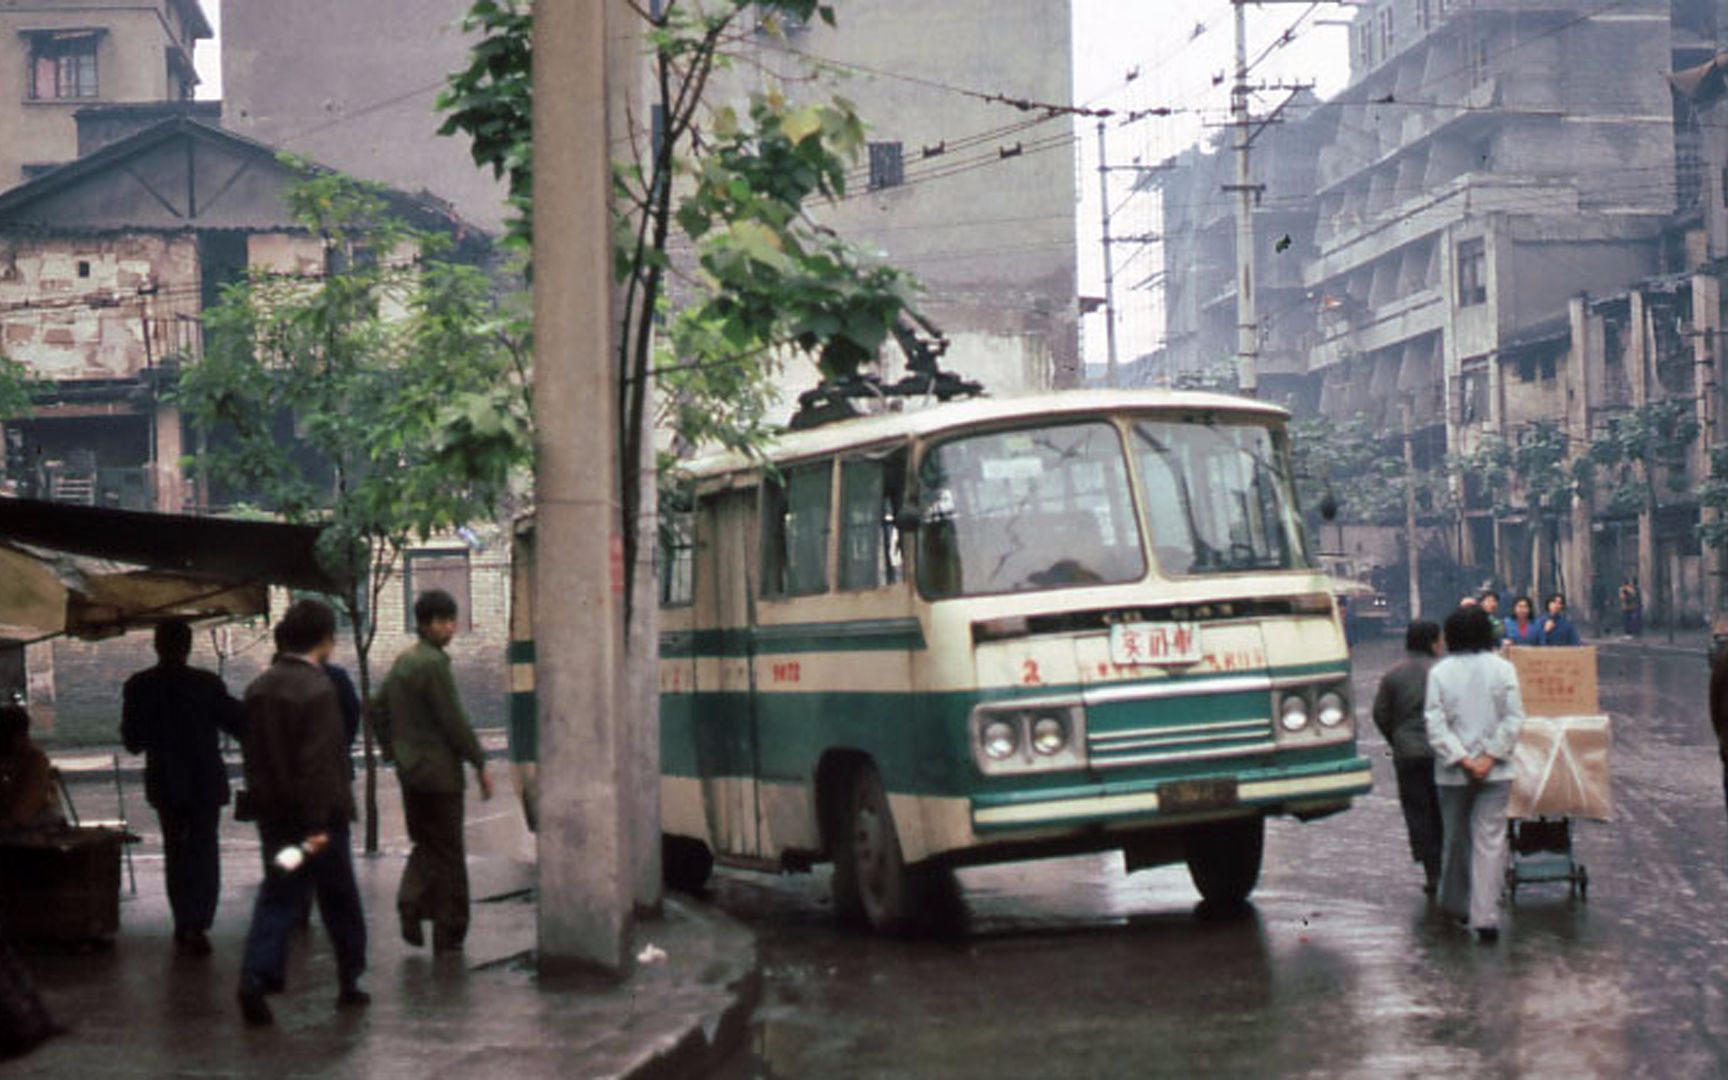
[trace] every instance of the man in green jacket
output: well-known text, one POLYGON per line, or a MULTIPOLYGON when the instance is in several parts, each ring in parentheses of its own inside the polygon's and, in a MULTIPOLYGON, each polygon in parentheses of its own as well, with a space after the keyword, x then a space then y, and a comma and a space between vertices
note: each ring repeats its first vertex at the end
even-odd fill
POLYGON ((419 640, 398 657, 380 688, 375 724, 384 756, 395 763, 402 792, 407 829, 413 848, 400 885, 397 901, 403 939, 415 947, 424 945, 423 921, 433 921, 435 951, 446 952, 461 948, 469 922, 469 893, 464 844, 464 762, 473 765, 483 799, 491 799, 492 787, 484 756, 458 697, 449 657, 444 650, 456 634, 458 609, 453 597, 440 589, 421 593, 414 605, 419 640))

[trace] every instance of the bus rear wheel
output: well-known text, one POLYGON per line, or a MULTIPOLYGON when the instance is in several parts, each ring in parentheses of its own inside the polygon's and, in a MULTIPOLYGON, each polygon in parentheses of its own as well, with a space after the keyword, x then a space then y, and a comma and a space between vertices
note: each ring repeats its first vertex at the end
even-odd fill
POLYGON ((938 868, 906 864, 892 812, 878 772, 872 764, 864 761, 853 770, 844 797, 844 813, 836 840, 833 884, 836 912, 842 921, 863 924, 880 933, 902 935, 916 931, 924 914, 922 902, 931 876, 940 872, 938 868))
POLYGON ((1219 822, 1196 827, 1188 833, 1186 861, 1193 883, 1205 901, 1217 906, 1236 906, 1245 902, 1257 883, 1262 863, 1264 840, 1264 817, 1257 815, 1251 818, 1219 822))
POLYGON ((697 895, 703 891, 712 873, 714 862, 713 854, 705 842, 689 837, 662 835, 662 869, 664 882, 670 889, 697 895))

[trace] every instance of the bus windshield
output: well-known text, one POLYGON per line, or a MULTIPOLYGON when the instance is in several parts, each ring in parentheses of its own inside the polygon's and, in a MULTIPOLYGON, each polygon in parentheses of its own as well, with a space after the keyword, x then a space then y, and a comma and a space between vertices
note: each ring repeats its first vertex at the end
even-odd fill
POLYGON ((925 454, 919 471, 922 511, 918 542, 919 588, 931 598, 1137 581, 1145 576, 1145 559, 1120 437, 1112 423, 1094 421, 961 437, 935 446, 925 454))
POLYGON ((1165 576, 1298 568, 1311 566, 1291 497, 1284 444, 1268 427, 1245 424, 1209 424, 1138 420, 1132 425, 1133 443, 1158 568, 1165 576))

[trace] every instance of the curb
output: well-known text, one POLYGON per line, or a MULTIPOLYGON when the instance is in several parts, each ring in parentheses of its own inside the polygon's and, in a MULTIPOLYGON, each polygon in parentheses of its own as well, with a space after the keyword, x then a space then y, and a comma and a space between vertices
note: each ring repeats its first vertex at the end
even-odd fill
POLYGON ((1594 642, 1585 642, 1595 646, 1600 653, 1627 656, 1655 656, 1694 657, 1700 659, 1709 659, 1709 648, 1679 644, 1652 643, 1640 641, 1636 642, 1621 640, 1601 640, 1594 642))
POLYGON ((741 954, 715 963, 728 963, 734 970, 728 972, 724 987, 726 1003, 702 1017, 670 1045, 650 1051, 648 1056, 618 1075, 625 1080, 688 1080, 712 1074, 744 1046, 753 1016, 762 999, 764 982, 755 933, 713 905, 668 893, 664 900, 665 906, 693 922, 705 924, 708 934, 736 936, 735 949, 741 954))

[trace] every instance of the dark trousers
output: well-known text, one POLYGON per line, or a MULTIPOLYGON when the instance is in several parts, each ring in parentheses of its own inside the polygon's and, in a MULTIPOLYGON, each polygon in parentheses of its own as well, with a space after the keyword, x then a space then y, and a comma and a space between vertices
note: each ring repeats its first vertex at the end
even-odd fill
POLYGON ((469 922, 469 887, 465 857, 464 834, 465 803, 462 794, 436 794, 404 790, 403 797, 407 829, 413 846, 398 892, 398 909, 404 921, 415 922, 429 918, 434 924, 435 933, 449 943, 460 942, 469 922))
POLYGON ((219 831, 221 806, 192 808, 159 807, 157 813, 163 836, 167 893, 177 934, 208 931, 213 923, 220 891, 219 831))
POLYGON ((1442 818, 1434 775, 1434 761, 1430 758, 1394 759, 1399 798, 1405 821, 1413 860, 1422 864, 1430 874, 1437 875, 1440 871, 1443 848, 1443 833, 1442 818))
POLYGON ((269 864, 279 850, 304 839, 307 830, 260 824, 259 829, 266 869, 257 897, 242 962, 242 978, 270 987, 283 983, 289 938, 299 922, 308 892, 315 894, 319 911, 335 952, 340 985, 345 988, 355 987, 366 966, 366 926, 353 866, 348 825, 328 829, 330 845, 293 873, 282 873, 269 864))

